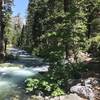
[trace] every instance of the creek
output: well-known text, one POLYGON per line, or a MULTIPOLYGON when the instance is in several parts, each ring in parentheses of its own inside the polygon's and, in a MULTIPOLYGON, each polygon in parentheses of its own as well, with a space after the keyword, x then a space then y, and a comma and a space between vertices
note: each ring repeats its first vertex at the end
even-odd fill
POLYGON ((6 98, 8 98, 8 96, 9 96, 17 93, 23 91, 22 89, 24 85, 24 83, 26 79, 31 77, 38 76, 39 74, 39 72, 47 72, 49 67, 48 64, 47 65, 44 61, 43 63, 43 59, 35 57, 30 56, 32 57, 28 57, 25 56, 21 57, 17 60, 11 60, 6 63, 1 64, 0 67, 0 100, 11 100, 6 98))

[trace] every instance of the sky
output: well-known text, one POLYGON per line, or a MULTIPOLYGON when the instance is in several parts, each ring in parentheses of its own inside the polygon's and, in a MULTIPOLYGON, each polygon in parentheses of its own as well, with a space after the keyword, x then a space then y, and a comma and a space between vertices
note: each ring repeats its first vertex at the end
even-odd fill
POLYGON ((13 13, 14 16, 18 14, 18 12, 21 16, 21 17, 25 18, 27 12, 28 0, 14 0, 13 13))

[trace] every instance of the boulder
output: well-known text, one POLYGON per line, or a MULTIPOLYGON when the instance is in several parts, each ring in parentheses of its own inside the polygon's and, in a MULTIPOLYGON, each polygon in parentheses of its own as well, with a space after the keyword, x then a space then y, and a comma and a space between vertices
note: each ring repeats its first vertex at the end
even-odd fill
POLYGON ((94 100, 94 94, 92 89, 87 86, 83 86, 80 84, 82 83, 78 84, 70 88, 70 91, 73 93, 75 93, 82 97, 86 98, 90 100, 94 100))

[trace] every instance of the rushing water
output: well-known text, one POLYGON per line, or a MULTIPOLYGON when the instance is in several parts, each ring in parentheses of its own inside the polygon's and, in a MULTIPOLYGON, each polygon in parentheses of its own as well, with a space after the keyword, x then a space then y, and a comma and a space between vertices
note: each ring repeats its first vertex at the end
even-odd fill
POLYGON ((20 89, 23 85, 26 78, 27 80, 27 78, 35 76, 39 74, 39 72, 44 72, 48 71, 48 67, 49 67, 48 65, 43 63, 41 59, 32 57, 30 58, 22 57, 22 58, 16 61, 10 61, 9 63, 5 64, 4 63, 4 67, 0 67, 0 100, 11 100, 7 98, 9 97, 7 96, 9 96, 16 93, 21 91, 20 89))

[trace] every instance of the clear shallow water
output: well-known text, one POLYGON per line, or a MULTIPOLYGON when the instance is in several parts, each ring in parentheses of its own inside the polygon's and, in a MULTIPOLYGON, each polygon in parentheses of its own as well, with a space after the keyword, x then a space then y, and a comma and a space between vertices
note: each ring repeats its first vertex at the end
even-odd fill
MULTIPOLYGON (((20 69, 15 67, 16 68, 11 68, 13 67, 9 68, 11 67, 7 68, 0 68, 0 98, 2 97, 3 98, 8 96, 9 95, 16 94, 14 93, 19 91, 17 90, 22 87, 24 84, 25 79, 29 77, 32 77, 38 74, 39 73, 34 71, 23 69, 25 68, 22 69, 21 67, 20 69)), ((0 99, 1 100, 3 99, 0 99)))
POLYGON ((7 67, 9 68, 6 67, 4 68, 0 68, 0 97, 4 95, 4 97, 8 95, 9 95, 13 94, 16 90, 17 89, 20 87, 20 88, 23 87, 25 79, 36 76, 38 75, 41 70, 43 73, 43 69, 45 72, 45 68, 47 70, 45 67, 41 67, 33 68, 29 67, 31 68, 24 67, 26 68, 11 67, 7 67), (9 92, 10 90, 10 94, 9 92))
POLYGON ((38 72, 47 72, 49 67, 48 65, 43 62, 42 63, 42 59, 33 57, 33 58, 31 57, 30 59, 29 57, 27 58, 22 57, 18 60, 13 61, 9 61, 8 63, 4 64, 4 66, 2 65, 4 67, 0 67, 0 100, 12 100, 7 98, 10 98, 8 97, 14 94, 16 94, 20 92, 21 92, 21 88, 23 87, 25 79, 36 76, 40 73, 38 72))

